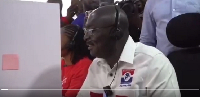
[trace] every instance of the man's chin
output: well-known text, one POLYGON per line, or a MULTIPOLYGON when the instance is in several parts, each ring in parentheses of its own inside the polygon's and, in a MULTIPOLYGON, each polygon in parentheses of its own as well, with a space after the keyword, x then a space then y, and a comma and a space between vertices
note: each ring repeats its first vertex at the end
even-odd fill
POLYGON ((96 53, 94 51, 90 50, 90 54, 92 57, 96 57, 96 53))
POLYGON ((95 57, 95 54, 90 51, 90 55, 94 57, 95 57))

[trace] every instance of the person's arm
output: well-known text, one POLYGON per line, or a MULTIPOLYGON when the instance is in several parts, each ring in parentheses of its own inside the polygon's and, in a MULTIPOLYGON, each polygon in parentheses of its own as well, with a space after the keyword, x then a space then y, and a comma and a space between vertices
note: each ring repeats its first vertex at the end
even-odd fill
POLYGON ((179 88, 175 71, 172 65, 166 57, 162 54, 157 54, 159 55, 154 56, 149 66, 148 65, 148 70, 146 79, 145 83, 144 83, 147 90, 147 97, 181 97, 179 88))
POLYGON ((67 90, 66 94, 65 92, 65 97, 76 97, 79 91, 79 90, 82 86, 86 78, 88 71, 88 69, 82 68, 81 70, 72 77, 70 85, 68 89, 79 89, 77 90, 67 90))
POLYGON ((78 12, 78 6, 76 5, 71 5, 67 10, 67 14, 66 18, 68 21, 70 25, 71 23, 72 22, 75 20, 73 19, 74 15, 78 12))
POLYGON ((77 10, 77 6, 75 5, 71 5, 67 10, 67 16, 65 17, 61 17, 61 27, 65 26, 72 23, 74 21, 73 16, 75 15, 77 11, 75 10, 77 10))
POLYGON ((140 38, 140 42, 144 43, 145 44, 150 46, 154 46, 155 47, 157 42, 156 41, 156 24, 154 20, 154 19, 151 14, 150 15, 155 0, 147 0, 147 2, 144 10, 143 17, 142 28, 140 38))

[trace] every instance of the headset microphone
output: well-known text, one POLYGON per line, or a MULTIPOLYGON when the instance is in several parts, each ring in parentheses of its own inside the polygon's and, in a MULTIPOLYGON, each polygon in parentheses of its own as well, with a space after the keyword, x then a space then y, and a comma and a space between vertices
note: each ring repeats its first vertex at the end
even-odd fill
MULTIPOLYGON (((115 6, 116 15, 115 20, 115 27, 111 29, 110 34, 111 37, 117 40, 120 40, 122 38, 123 34, 119 26, 120 22, 119 24, 120 20, 119 19, 119 12, 117 7, 115 6)), ((106 95, 106 97, 111 97, 113 95, 113 91, 111 90, 111 86, 115 78, 118 67, 118 63, 117 61, 117 65, 114 77, 111 83, 110 84, 110 85, 103 87, 103 89, 106 95)))
POLYGON ((115 25, 114 23, 115 26, 110 30, 110 34, 111 38, 118 40, 120 40, 123 36, 123 32, 121 30, 120 25, 120 21, 119 17, 120 15, 119 10, 117 6, 115 6, 116 15, 115 18, 115 25))
POLYGON ((113 93, 110 86, 107 86, 103 87, 103 88, 106 95, 106 97, 109 97, 113 95, 113 93))

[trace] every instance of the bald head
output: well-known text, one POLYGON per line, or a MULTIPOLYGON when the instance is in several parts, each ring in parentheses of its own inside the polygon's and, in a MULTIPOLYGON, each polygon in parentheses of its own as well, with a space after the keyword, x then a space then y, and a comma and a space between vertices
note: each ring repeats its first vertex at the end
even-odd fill
POLYGON ((100 58, 102 58, 106 60, 108 64, 110 64, 114 66, 113 64, 117 62, 112 60, 120 59, 118 57, 120 56, 122 51, 123 51, 124 46, 126 43, 129 36, 128 26, 129 26, 128 20, 126 15, 118 6, 112 5, 106 5, 108 6, 101 7, 97 9, 90 13, 85 25, 85 34, 84 39, 89 47, 87 48, 90 50, 90 54, 93 56, 100 58))
POLYGON ((118 21, 119 25, 117 26, 123 31, 127 31, 128 29, 128 20, 126 14, 117 6, 112 5, 108 5, 108 6, 101 7, 97 9, 90 13, 90 14, 87 21, 85 26, 88 28, 102 28, 106 27, 113 26, 115 25, 116 13, 117 12, 116 9, 118 10, 118 21))

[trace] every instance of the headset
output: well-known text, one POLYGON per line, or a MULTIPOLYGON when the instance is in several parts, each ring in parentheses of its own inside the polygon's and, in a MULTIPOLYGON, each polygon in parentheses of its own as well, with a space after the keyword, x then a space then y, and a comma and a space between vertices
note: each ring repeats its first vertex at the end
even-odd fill
MULTIPOLYGON (((119 18, 119 12, 117 6, 115 6, 116 14, 115 20, 115 24, 114 28, 111 29, 110 34, 111 38, 118 40, 120 40, 123 36, 123 32, 122 32, 120 27, 119 26, 120 23, 119 18)), ((106 95, 106 97, 111 97, 113 94, 113 90, 112 92, 111 86, 114 80, 115 80, 116 74, 118 67, 118 63, 119 65, 118 61, 117 64, 115 74, 113 79, 110 84, 111 85, 108 85, 104 87, 103 88, 104 91, 106 95)))
POLYGON ((67 45, 68 50, 73 50, 74 48, 75 43, 75 39, 77 35, 79 30, 80 30, 80 28, 77 24, 76 26, 78 29, 74 35, 70 43, 68 44, 70 45, 67 45))
POLYGON ((123 36, 123 31, 122 33, 120 26, 119 28, 120 23, 119 16, 119 11, 117 7, 118 6, 115 6, 116 14, 115 19, 115 23, 113 28, 111 29, 110 34, 111 38, 118 40, 120 40, 123 36))

